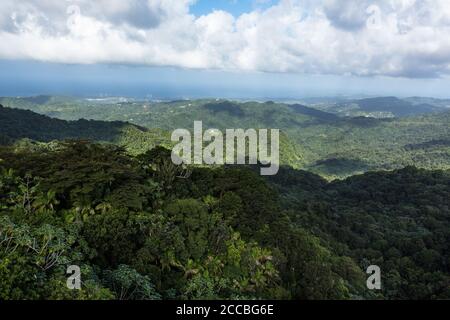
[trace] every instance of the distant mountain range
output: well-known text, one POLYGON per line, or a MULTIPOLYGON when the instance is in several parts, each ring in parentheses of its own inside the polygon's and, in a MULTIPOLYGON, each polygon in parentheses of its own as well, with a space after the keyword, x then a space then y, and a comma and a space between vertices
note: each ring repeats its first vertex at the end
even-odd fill
POLYGON ((394 97, 379 97, 377 98, 370 98, 355 100, 351 100, 343 102, 331 103, 319 105, 319 109, 342 116, 362 116, 379 118, 400 117, 405 117, 440 112, 450 108, 450 101, 427 98, 413 98, 401 99, 394 97))
POLYGON ((281 130, 281 162, 296 168, 306 169, 330 179, 345 177, 373 170, 401 168, 410 165, 431 169, 450 169, 450 112, 441 100, 441 107, 423 103, 419 100, 407 101, 396 98, 361 99, 352 102, 355 117, 347 116, 333 106, 329 108, 272 102, 239 102, 215 99, 203 100, 181 100, 169 102, 138 101, 119 99, 104 101, 55 97, 38 97, 34 98, 4 98, 0 100, 5 106, 19 109, 0 108, 0 135, 5 139, 14 140, 25 138, 46 142, 56 139, 67 139, 82 138, 121 145, 136 154, 160 143, 170 146, 170 131, 180 128, 192 129, 194 121, 202 120, 204 129, 211 128, 223 129, 232 128, 276 128, 281 130), (380 116, 388 111, 399 115, 409 115, 398 117, 380 116), (374 118, 366 114, 382 113, 374 118), (34 112, 19 110, 28 109, 34 112))

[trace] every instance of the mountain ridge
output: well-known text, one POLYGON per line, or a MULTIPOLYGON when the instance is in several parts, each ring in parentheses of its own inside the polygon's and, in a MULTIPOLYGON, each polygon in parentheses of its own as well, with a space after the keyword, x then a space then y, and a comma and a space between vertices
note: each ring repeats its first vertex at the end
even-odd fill
MULTIPOLYGON (((95 127, 96 123, 89 120, 112 122, 116 127, 99 123, 113 138, 105 133, 99 140, 115 141, 114 137, 121 141, 121 145, 127 144, 132 145, 135 153, 143 150, 141 145, 155 145, 147 140, 143 127, 149 130, 162 130, 167 143, 171 131, 179 128, 192 129, 194 121, 203 121, 203 129, 214 128, 221 130, 229 128, 276 128, 281 130, 282 148, 281 153, 282 163, 293 167, 306 169, 330 179, 343 178, 368 171, 397 169, 410 165, 432 169, 450 169, 450 147, 445 144, 432 142, 450 140, 450 109, 437 114, 428 114, 402 118, 341 117, 299 104, 289 105, 274 102, 258 103, 207 99, 205 100, 187 100, 159 103, 147 103, 131 101, 119 102, 111 104, 88 102, 80 104, 67 103, 41 107, 40 112, 46 114, 59 113, 58 119, 64 118, 68 120, 86 118, 81 124, 95 127), (122 136, 122 127, 129 133, 122 136)), ((157 134, 149 139, 159 139, 157 134)))

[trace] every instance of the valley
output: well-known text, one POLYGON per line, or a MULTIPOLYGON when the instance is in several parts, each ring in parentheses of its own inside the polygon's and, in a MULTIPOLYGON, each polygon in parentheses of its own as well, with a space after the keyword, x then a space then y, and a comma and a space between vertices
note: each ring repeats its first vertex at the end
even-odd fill
POLYGON ((98 101, 41 97, 22 99, 2 99, 0 109, 0 277, 3 286, 0 297, 6 299, 36 298, 42 299, 368 299, 450 299, 449 273, 450 209, 450 111, 385 119, 341 116, 299 104, 266 103, 205 100, 162 102, 98 101), (209 128, 280 128, 280 146, 281 166, 274 176, 260 177, 261 165, 187 166, 174 164, 171 159, 170 131, 191 126, 198 118, 209 128), (85 283, 81 291, 64 290, 65 271, 62 267, 67 260, 81 266, 85 283), (375 292, 365 287, 365 271, 372 264, 383 269, 383 289, 375 292), (17 268, 36 276, 36 281, 17 274, 17 268), (42 249, 30 252, 30 239, 42 249), (57 260, 49 260, 56 253, 57 260))
MULTIPOLYGON (((307 170, 321 175, 329 179, 343 178, 368 171, 397 169, 410 165, 431 169, 450 169, 450 110, 441 106, 428 113, 411 116, 382 119, 359 116, 355 117, 341 116, 302 105, 271 102, 239 102, 223 100, 187 100, 167 102, 129 101, 122 99, 96 101, 83 99, 55 97, 37 97, 33 99, 7 98, 0 99, 0 103, 7 107, 25 109, 51 117, 69 121, 77 121, 81 119, 112 122, 116 121, 125 122, 150 130, 163 130, 162 136, 168 140, 171 131, 193 125, 194 121, 202 121, 205 127, 223 130, 230 128, 266 128, 281 129, 281 163, 297 168, 307 170)), ((141 131, 132 130, 128 133, 115 135, 128 142, 127 146, 138 152, 145 149, 141 131), (132 135, 136 135, 136 141, 130 141, 132 135)), ((396 99, 393 109, 409 104, 396 99)), ((389 108, 385 104, 381 109, 385 110, 389 108)), ((378 99, 386 102, 393 99, 378 99)))

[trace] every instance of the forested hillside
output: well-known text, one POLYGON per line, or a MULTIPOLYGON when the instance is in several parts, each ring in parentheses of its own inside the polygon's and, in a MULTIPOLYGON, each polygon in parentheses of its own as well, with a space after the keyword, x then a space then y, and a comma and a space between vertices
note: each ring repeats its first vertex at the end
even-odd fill
POLYGON ((273 299, 450 298, 449 257, 450 223, 449 206, 450 182, 449 173, 424 171, 410 168, 390 173, 371 173, 331 184, 310 173, 286 168, 267 182, 247 167, 195 168, 178 167, 172 164, 169 151, 159 147, 138 157, 129 156, 120 148, 83 142, 66 142, 46 149, 28 150, 3 147, 0 151, 0 265, 1 299, 156 299, 269 298, 273 299), (370 264, 379 264, 384 272, 383 290, 378 293, 366 289, 364 269, 370 264), (82 266, 83 287, 81 291, 68 290, 65 284, 65 267, 75 264, 82 266))
POLYGON ((378 118, 405 117, 421 115, 445 111, 449 106, 448 101, 435 99, 416 99, 418 98, 401 99, 394 97, 380 97, 376 98, 369 98, 346 101, 327 104, 321 104, 319 108, 329 112, 344 116, 366 116, 378 118))
MULTIPOLYGON (((157 146, 164 146, 169 147, 174 144, 170 140, 170 133, 166 131, 158 129, 149 129, 124 122, 118 121, 109 122, 83 119, 75 121, 68 121, 52 118, 38 114, 28 110, 5 108, 0 105, 0 145, 14 144, 19 147, 24 146, 37 145, 42 142, 49 142, 55 140, 83 140, 115 144, 123 147, 130 153, 135 155, 143 153, 157 146)), ((284 133, 280 134, 280 146, 281 150, 280 159, 281 163, 300 163, 302 155, 300 151, 295 144, 290 141, 284 133)))
MULTIPOLYGON (((366 118, 345 119, 301 105, 238 103, 223 101, 199 101, 190 105, 181 101, 156 105, 157 111, 143 114, 139 119, 150 127, 159 123, 165 130, 205 118, 204 127, 272 127, 271 123, 283 127, 280 141, 283 166, 276 176, 264 179, 258 175, 259 168, 242 166, 206 167, 175 166, 170 159, 168 132, 119 121, 107 122, 96 120, 58 120, 29 111, 0 107, 0 284, 0 299, 443 299, 450 298, 450 232, 449 113, 401 119, 382 120, 366 118), (381 291, 367 290, 365 268, 374 264, 381 267, 383 283, 381 291), (66 269, 70 264, 82 267, 83 287, 81 291, 66 288, 66 269), (379 168, 385 169, 402 168, 392 171, 371 172, 331 182, 326 179, 379 168), (445 170, 423 170, 410 165, 434 169, 440 168, 445 170)), ((120 108, 142 108, 131 104, 120 108)), ((97 107, 111 108, 109 102, 97 107)), ((38 103, 49 102, 42 97, 38 103)))
POLYGON ((67 121, 54 119, 29 111, 16 109, 6 108, 0 105, 0 144, 11 144, 22 139, 27 139, 38 142, 49 142, 55 140, 62 140, 81 139, 109 143, 113 143, 124 147, 133 154, 142 153, 158 145, 169 145, 169 134, 161 130, 155 129, 150 130, 142 127, 119 121, 111 122, 88 120, 83 119, 75 121, 67 121))
POLYGON ((228 298, 346 298, 364 295, 363 273, 351 259, 337 256, 321 245, 319 240, 300 227, 292 224, 287 214, 282 211, 276 194, 260 177, 245 168, 196 169, 189 175, 182 175, 183 168, 174 166, 170 159, 170 151, 156 149, 137 158, 129 157, 118 148, 74 142, 61 145, 53 151, 16 151, 7 147, 2 149, 0 155, 1 162, 0 239, 0 280, 2 284, 0 295, 1 299, 94 298, 142 299, 175 298, 195 299, 228 298), (82 291, 69 291, 65 285, 65 267, 69 264, 81 265, 85 284, 82 291))
MULTIPOLYGON (((100 101, 67 99, 54 97, 42 104, 35 103, 30 105, 30 101, 21 99, 4 99, 4 105, 30 109, 37 112, 67 120, 89 119, 111 121, 123 121, 135 124, 141 127, 171 131, 178 128, 191 128, 195 120, 202 120, 205 128, 276 128, 281 130, 284 146, 281 150, 283 164, 317 173, 328 179, 342 178, 374 170, 392 170, 411 165, 428 169, 450 169, 450 111, 403 118, 381 119, 362 117, 350 118, 342 117, 298 104, 291 105, 272 102, 261 103, 253 102, 242 103, 223 100, 203 100, 163 102, 151 102, 123 101, 119 99, 100 101)), ((399 108, 407 102, 402 101, 399 108)), ((375 102, 366 102, 369 106, 375 102)))
POLYGON ((450 293, 450 246, 450 172, 420 170, 413 167, 408 167, 394 172, 375 172, 349 178, 345 180, 327 183, 309 174, 286 168, 270 180, 282 196, 283 207, 290 212, 289 216, 296 225, 300 225, 310 231, 321 239, 338 254, 351 257, 363 267, 373 264, 379 265, 384 272, 384 286, 383 293, 386 298, 421 299, 437 299, 448 298, 450 293))

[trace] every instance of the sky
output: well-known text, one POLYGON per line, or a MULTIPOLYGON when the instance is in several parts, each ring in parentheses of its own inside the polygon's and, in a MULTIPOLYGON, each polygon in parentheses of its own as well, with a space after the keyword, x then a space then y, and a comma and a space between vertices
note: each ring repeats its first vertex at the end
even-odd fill
POLYGON ((71 95, 122 95, 148 97, 297 98, 319 96, 354 95, 382 95, 450 97, 450 1, 446 0, 127 0, 1 0, 0 5, 0 95, 66 94, 71 95))
POLYGON ((231 14, 235 17, 239 17, 241 15, 245 13, 250 13, 256 9, 267 9, 277 2, 273 0, 259 0, 261 1, 250 0, 197 0, 190 8, 190 12, 195 15, 198 16, 210 14, 212 11, 219 10, 225 11, 231 14))

